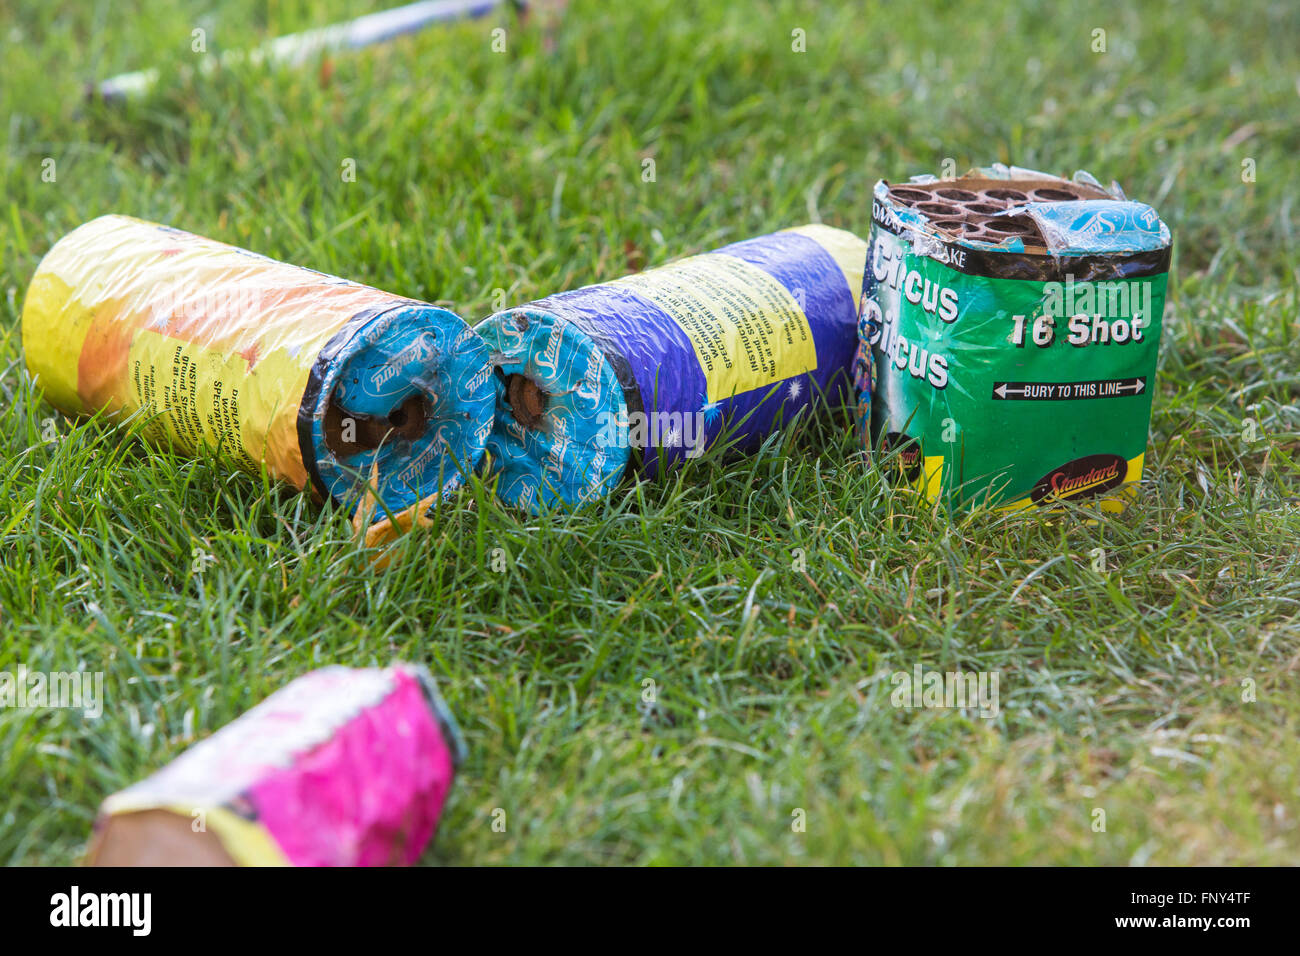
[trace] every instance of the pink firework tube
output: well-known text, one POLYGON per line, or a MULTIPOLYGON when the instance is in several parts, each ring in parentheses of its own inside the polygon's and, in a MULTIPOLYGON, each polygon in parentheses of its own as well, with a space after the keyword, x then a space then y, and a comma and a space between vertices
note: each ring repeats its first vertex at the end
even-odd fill
POLYGON ((104 800, 87 857, 90 865, 254 865, 335 866, 411 865, 431 840, 464 749, 459 731, 425 668, 400 663, 385 669, 325 668, 300 677, 150 777, 104 800))

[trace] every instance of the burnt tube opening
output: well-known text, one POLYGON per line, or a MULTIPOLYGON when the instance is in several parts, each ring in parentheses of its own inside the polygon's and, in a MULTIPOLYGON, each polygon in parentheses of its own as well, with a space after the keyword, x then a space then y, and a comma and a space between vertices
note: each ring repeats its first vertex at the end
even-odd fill
POLYGON ((997 217, 984 223, 984 227, 987 231, 1009 235, 1027 236, 1036 235, 1037 229, 1032 223, 1017 219, 997 217))
POLYGON ((978 234, 981 230, 979 223, 961 219, 945 219, 932 222, 932 227, 942 232, 959 237, 968 237, 978 234))
POLYGON ((1006 188, 995 188, 986 190, 983 193, 985 197, 997 200, 1016 203, 1022 203, 1027 201, 1028 197, 1025 193, 1018 190, 1006 188))
POLYGON ((961 216, 961 212, 959 208, 952 204, 941 202, 926 202, 918 204, 915 208, 931 217, 957 217, 961 216))
POLYGON ((520 425, 526 428, 536 427, 541 423, 548 401, 548 396, 535 382, 523 375, 515 373, 506 377, 506 399, 511 408, 513 416, 520 425))
POLYGON ((1081 199, 1079 195, 1069 190, 1052 188, 1039 188, 1033 190, 1033 197, 1038 200, 1055 202, 1058 201, 1077 201, 1081 199))
POLYGON ((891 188, 890 193, 891 197, 906 204, 910 204, 918 202, 923 202, 931 199, 931 194, 927 191, 917 189, 902 187, 897 188, 891 188))
POLYGON ((426 430, 432 411, 425 395, 418 393, 407 397, 386 416, 373 416, 349 412, 332 399, 326 409, 324 426, 325 442, 330 451, 341 457, 376 449, 385 441, 397 437, 412 441, 421 437, 426 430))
POLYGON ((959 203, 973 202, 978 198, 977 194, 968 190, 953 187, 937 189, 935 195, 943 199, 959 203))

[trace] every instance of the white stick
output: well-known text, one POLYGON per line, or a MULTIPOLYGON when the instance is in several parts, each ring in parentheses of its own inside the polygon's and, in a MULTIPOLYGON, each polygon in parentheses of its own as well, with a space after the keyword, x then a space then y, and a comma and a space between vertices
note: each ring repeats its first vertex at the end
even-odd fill
MULTIPOLYGON (((293 66, 302 64, 320 53, 346 49, 355 49, 388 41, 398 36, 414 32, 436 23, 482 16, 503 4, 504 0, 424 0, 408 5, 360 17, 354 20, 276 38, 249 52, 235 51, 201 61, 200 72, 209 72, 217 62, 227 65, 243 62, 293 66)), ((119 75, 100 82, 94 89, 105 100, 120 100, 143 95, 155 85, 159 77, 158 70, 150 69, 119 75)))

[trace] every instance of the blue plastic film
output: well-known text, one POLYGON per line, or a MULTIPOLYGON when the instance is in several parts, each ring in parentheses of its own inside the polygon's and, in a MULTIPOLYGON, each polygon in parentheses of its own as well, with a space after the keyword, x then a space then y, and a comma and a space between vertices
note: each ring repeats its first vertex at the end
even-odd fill
POLYGON ((491 426, 494 404, 491 367, 485 345, 461 318, 446 310, 422 304, 410 304, 372 314, 363 313, 355 317, 320 353, 300 413, 300 433, 307 432, 316 483, 331 497, 354 509, 363 489, 377 476, 375 491, 384 506, 395 513, 433 495, 435 501, 459 487, 481 458, 491 426))

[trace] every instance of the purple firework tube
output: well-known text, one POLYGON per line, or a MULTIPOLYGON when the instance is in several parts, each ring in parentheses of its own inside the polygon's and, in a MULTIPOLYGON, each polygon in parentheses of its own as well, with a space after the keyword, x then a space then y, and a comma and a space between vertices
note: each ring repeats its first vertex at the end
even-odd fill
POLYGON ((816 402, 837 403, 849 396, 850 368, 857 349, 857 311, 867 244, 851 233, 816 223, 755 238, 624 278, 555 295, 492 315, 476 328, 488 345, 498 377, 496 420, 487 444, 502 501, 532 511, 557 505, 574 506, 607 495, 629 469, 650 477, 701 453, 724 434, 741 451, 754 449, 776 428, 816 402))

